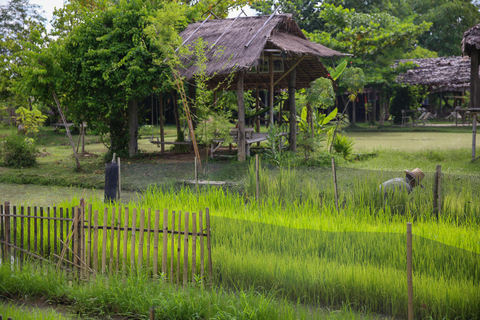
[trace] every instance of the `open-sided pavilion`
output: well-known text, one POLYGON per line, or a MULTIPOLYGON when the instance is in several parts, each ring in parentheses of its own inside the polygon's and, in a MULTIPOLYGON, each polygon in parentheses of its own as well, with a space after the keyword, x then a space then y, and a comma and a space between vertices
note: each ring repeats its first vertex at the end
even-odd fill
MULTIPOLYGON (((274 91, 288 88, 289 97, 288 102, 290 118, 289 125, 289 143, 292 150, 296 150, 296 120, 295 91, 301 88, 309 87, 311 82, 320 77, 332 78, 319 58, 331 58, 344 56, 343 54, 308 40, 290 14, 273 14, 269 16, 238 17, 233 19, 213 19, 191 24, 180 34, 183 40, 183 46, 193 46, 198 38, 202 38, 208 45, 208 50, 204 53, 207 60, 204 73, 209 79, 207 83, 209 88, 217 88, 237 91, 238 111, 238 161, 244 161, 246 156, 244 90, 268 90, 270 94, 268 99, 269 113, 269 124, 273 124, 274 91), (232 82, 225 80, 233 76, 232 82)), ((195 56, 189 56, 184 63, 185 67, 180 70, 180 74, 193 84, 199 71, 194 61, 195 56)))

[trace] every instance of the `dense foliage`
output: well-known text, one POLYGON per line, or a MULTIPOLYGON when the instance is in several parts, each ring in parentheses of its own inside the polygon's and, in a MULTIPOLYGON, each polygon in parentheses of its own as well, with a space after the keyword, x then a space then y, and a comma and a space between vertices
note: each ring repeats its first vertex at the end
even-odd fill
POLYGON ((7 167, 20 168, 25 168, 34 166, 36 163, 36 150, 34 145, 32 139, 16 134, 8 135, 3 142, 2 149, 3 165, 7 167))

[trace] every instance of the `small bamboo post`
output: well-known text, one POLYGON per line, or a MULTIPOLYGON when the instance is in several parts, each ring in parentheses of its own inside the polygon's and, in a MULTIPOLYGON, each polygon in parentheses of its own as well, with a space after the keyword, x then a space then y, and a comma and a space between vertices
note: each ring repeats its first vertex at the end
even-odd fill
POLYGON ((257 203, 259 200, 259 165, 259 156, 257 153, 255 156, 255 167, 256 185, 256 197, 257 203))
POLYGON ((140 223, 139 242, 138 261, 138 270, 140 270, 142 269, 143 261, 143 255, 144 239, 144 235, 145 215, 145 210, 143 209, 141 209, 140 214, 140 223))
POLYGON ((162 273, 165 278, 167 276, 168 254, 168 210, 164 208, 163 217, 163 239, 162 264, 162 273))
POLYGON ((97 273, 98 269, 98 210, 95 210, 94 213, 94 224, 93 229, 94 227, 93 246, 93 269, 95 274, 97 273))
POLYGON ((87 226, 88 232, 88 239, 86 257, 87 268, 91 268, 91 264, 92 244, 92 223, 93 215, 92 208, 92 204, 89 204, 88 207, 88 228, 87 226))
MULTIPOLYGON (((73 245, 73 265, 74 263, 75 274, 77 275, 79 269, 78 267, 80 263, 78 258, 79 254, 79 242, 78 244, 79 238, 78 229, 77 227, 79 223, 79 215, 77 214, 78 210, 78 206, 73 208, 72 209, 72 215, 74 220, 73 225, 73 240, 74 238, 73 245)), ((40 224, 40 237, 42 237, 42 227, 40 224)), ((42 215, 42 208, 39 209, 41 209, 40 214, 41 217, 42 215)), ((40 238, 40 246, 42 246, 42 243, 40 238)))
POLYGON ((47 207, 47 242, 47 246, 46 255, 49 256, 51 252, 51 230, 50 225, 51 227, 50 218, 50 207, 47 207))
MULTIPOLYGON (((0 236, 2 241, 6 241, 5 222, 4 222, 6 218, 5 216, 0 216, 0 236)), ((6 244, 4 242, 1 250, 2 252, 2 261, 5 261, 6 259, 6 255, 5 248, 6 244)), ((0 204, 0 212, 1 214, 5 214, 6 210, 4 212, 4 205, 2 204, 0 204)))
POLYGON ((193 212, 192 215, 192 262, 191 266, 192 276, 192 282, 195 282, 196 270, 196 244, 197 234, 196 217, 196 213, 193 212))
MULTIPOLYGON (((20 222, 20 248, 22 249, 20 252, 20 263, 23 263, 24 259, 24 251, 23 253, 24 245, 24 231, 25 227, 24 222, 24 206, 21 206, 21 214, 22 216, 20 222)), ((0 212, 1 214, 1 210, 0 212)))
POLYGON ((135 269, 135 252, 136 232, 136 219, 137 211, 134 207, 132 217, 132 228, 131 237, 131 271, 132 273, 135 269))
POLYGON ((439 215, 439 181, 440 177, 441 165, 437 165, 436 167, 436 171, 434 175, 434 179, 433 198, 433 211, 437 219, 438 219, 439 215))
POLYGON ((441 165, 437 165, 436 168, 436 172, 438 188, 437 193, 437 209, 438 207, 437 214, 437 219, 441 216, 442 208, 442 202, 441 200, 442 198, 441 174, 441 165))
POLYGON ((105 274, 106 270, 106 251, 107 235, 108 215, 108 209, 106 208, 104 208, 104 212, 102 232, 103 236, 102 247, 102 274, 105 274))
POLYGON ((122 273, 125 280, 125 278, 127 269, 127 265, 128 241, 128 229, 129 211, 128 207, 126 208, 125 209, 124 219, 123 240, 123 256, 122 273))
MULTIPOLYGON (((40 207, 39 218, 39 255, 43 257, 43 235, 43 220, 44 222, 43 215, 43 207, 40 207)), ((76 213, 77 209, 76 211, 75 209, 75 215, 76 213)), ((78 224, 78 219, 77 222, 78 224)), ((78 238, 78 235, 77 236, 78 238)))
POLYGON ((413 320, 413 291, 412 268, 412 225, 409 221, 407 224, 407 272, 408 306, 408 320, 413 320))
POLYGON ((149 275, 150 271, 150 255, 151 229, 151 208, 148 209, 147 229, 147 241, 146 260, 146 268, 147 276, 149 275))
POLYGON ((199 219, 200 239, 200 277, 203 284, 204 274, 205 276, 204 269, 204 257, 205 259, 204 250, 204 238, 203 219, 203 214, 201 210, 199 212, 199 219))
MULTIPOLYGON (((35 205, 34 210, 34 216, 33 221, 34 225, 33 240, 33 249, 36 254, 37 252, 37 239, 38 235, 37 218, 37 208, 35 205)), ((68 228, 67 229, 68 231, 68 228)))
MULTIPOLYGON (((63 208, 60 208, 59 211, 60 220, 59 224, 60 224, 59 230, 60 236, 60 247, 62 247, 63 240, 64 240, 63 236, 64 232, 63 228, 65 221, 63 221, 63 208)), ((28 210, 27 210, 29 218, 28 219, 28 250, 30 251, 30 228, 31 223, 30 222, 30 207, 28 207, 28 210)))
POLYGON ((178 229, 177 250, 177 267, 176 282, 177 286, 179 285, 180 281, 180 262, 181 244, 181 221, 182 213, 183 212, 179 211, 179 215, 178 224, 179 228, 178 229))
POLYGON ((170 282, 173 283, 174 275, 174 254, 175 226, 175 211, 172 211, 172 224, 171 243, 171 256, 170 275, 170 282))
POLYGON ((121 161, 119 157, 117 157, 118 169, 118 200, 122 199, 121 198, 121 161))
POLYGON ((80 204, 80 206, 78 210, 78 214, 80 215, 79 220, 80 222, 77 228, 79 235, 79 250, 80 248, 79 257, 79 266, 83 266, 80 270, 81 274, 81 277, 86 277, 86 268, 84 268, 85 258, 85 232, 84 227, 85 221, 84 217, 85 207, 85 203, 83 198, 82 197, 80 204))
POLYGON ((159 231, 159 210, 155 210, 154 234, 154 238, 153 247, 154 245, 153 252, 153 277, 156 278, 158 277, 158 251, 159 231))
POLYGON ((122 214, 121 207, 118 208, 117 228, 117 246, 116 265, 116 272, 118 273, 120 266, 121 245, 121 216, 122 214))
POLYGON ((110 274, 113 274, 115 269, 114 251, 115 243, 115 218, 116 210, 114 206, 112 209, 112 218, 110 224, 110 251, 109 266, 109 270, 110 274))
POLYGON ((183 286, 185 287, 187 283, 188 279, 188 253, 189 245, 188 247, 189 227, 189 212, 185 212, 185 216, 184 237, 184 243, 183 272, 183 286))
POLYGON ((13 213, 12 217, 13 221, 13 258, 16 265, 17 254, 17 250, 15 249, 17 246, 17 207, 15 206, 13 206, 13 213))
POLYGON ((336 174, 335 161, 334 157, 331 157, 332 169, 332 173, 334 189, 335 200, 335 204, 337 212, 339 212, 338 198, 337 179, 336 174))
POLYGON ((154 308, 150 308, 149 313, 149 320, 154 320, 155 318, 155 310, 154 308))
POLYGON ((206 218, 207 238, 207 246, 208 264, 209 282, 211 286, 213 282, 213 268, 212 263, 211 244, 211 228, 210 221, 209 208, 206 208, 206 218))
MULTIPOLYGON (((54 237, 54 253, 57 254, 58 254, 57 247, 57 227, 57 208, 55 207, 53 207, 53 217, 54 221, 53 222, 54 234, 53 239, 54 237)), ((23 214, 23 207, 22 209, 22 216, 23 214)))

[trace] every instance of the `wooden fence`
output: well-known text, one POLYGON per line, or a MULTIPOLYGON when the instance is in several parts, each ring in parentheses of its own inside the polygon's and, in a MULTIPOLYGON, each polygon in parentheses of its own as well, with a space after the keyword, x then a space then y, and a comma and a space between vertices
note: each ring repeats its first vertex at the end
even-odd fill
POLYGON ((8 261, 21 265, 27 257, 56 263, 57 268, 64 268, 73 271, 75 275, 85 279, 98 273, 107 274, 121 273, 126 276, 129 272, 144 272, 153 277, 161 275, 172 283, 185 284, 190 281, 203 281, 208 275, 208 281, 212 280, 212 271, 210 217, 208 207, 205 213, 170 212, 166 208, 161 215, 159 210, 140 210, 125 208, 104 209, 102 213, 97 210, 93 211, 91 205, 85 205, 83 198, 79 206, 72 208, 11 206, 8 201, 0 206, 0 244, 2 263, 8 261))

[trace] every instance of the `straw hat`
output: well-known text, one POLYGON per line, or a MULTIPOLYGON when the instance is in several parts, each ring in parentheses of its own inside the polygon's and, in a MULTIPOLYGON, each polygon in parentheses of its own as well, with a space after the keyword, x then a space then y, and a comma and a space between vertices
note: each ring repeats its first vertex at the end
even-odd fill
POLYGON ((425 175, 422 170, 418 169, 420 168, 415 168, 414 170, 410 171, 405 169, 404 171, 406 174, 408 176, 413 179, 415 179, 418 184, 423 188, 425 187, 419 183, 424 179, 425 175))

